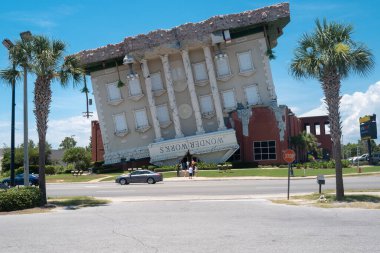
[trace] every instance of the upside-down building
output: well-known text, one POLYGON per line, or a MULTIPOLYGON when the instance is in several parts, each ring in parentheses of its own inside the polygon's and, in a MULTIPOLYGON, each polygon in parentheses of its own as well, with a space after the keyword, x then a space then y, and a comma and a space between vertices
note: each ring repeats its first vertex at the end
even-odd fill
POLYGON ((242 161, 255 161, 262 164, 272 164, 283 163, 281 152, 288 147, 289 127, 294 134, 300 132, 300 125, 297 118, 290 115, 288 107, 277 104, 277 97, 269 60, 273 49, 277 44, 277 40, 290 20, 288 3, 284 3, 235 14, 216 16, 202 22, 184 24, 168 30, 158 30, 145 34, 125 38, 122 42, 91 50, 82 51, 77 54, 91 79, 99 122, 92 127, 99 126, 101 135, 94 135, 103 142, 105 164, 109 164, 127 161, 141 160, 155 164, 174 164, 187 155, 196 156, 200 161, 220 163, 232 158, 242 161))

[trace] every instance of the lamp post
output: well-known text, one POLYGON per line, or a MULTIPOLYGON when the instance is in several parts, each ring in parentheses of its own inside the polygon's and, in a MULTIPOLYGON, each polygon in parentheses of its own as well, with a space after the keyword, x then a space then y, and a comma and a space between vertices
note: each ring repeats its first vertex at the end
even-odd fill
MULTIPOLYGON (((288 113, 288 148, 291 149, 291 122, 290 117, 295 115, 294 114, 294 113, 289 110, 288 113)), ((291 176, 294 176, 293 169, 292 170, 292 166, 290 163, 290 169, 289 171, 291 176)))
MULTIPOLYGON (((27 72, 28 56, 26 51, 25 54, 25 61, 22 65, 24 71, 24 75, 23 96, 23 103, 24 109, 23 107, 24 113, 23 112, 24 122, 24 172, 24 186, 28 186, 29 184, 29 165, 28 144, 28 108, 27 101, 28 103, 27 88, 27 72)), ((30 31, 26 31, 19 34, 23 42, 27 42, 31 39, 32 35, 30 31)))
MULTIPOLYGON (((290 145, 291 137, 291 126, 290 117, 295 115, 289 109, 287 115, 288 125, 288 149, 291 149, 291 143, 290 145)), ((290 176, 293 176, 292 164, 290 163, 288 163, 288 185, 287 194, 287 198, 289 201, 290 189, 290 176)))
MULTIPOLYGON (((14 75, 11 81, 12 91, 12 97, 11 118, 11 147, 10 160, 11 158, 10 165, 10 185, 13 186, 15 185, 15 170, 14 166, 15 154, 15 81, 15 77, 14 75)), ((8 39, 4 39, 2 43, 8 50, 9 52, 9 57, 11 60, 10 54, 10 50, 13 48, 14 44, 8 39)), ((16 70, 16 64, 12 59, 12 67, 13 75, 16 70)))

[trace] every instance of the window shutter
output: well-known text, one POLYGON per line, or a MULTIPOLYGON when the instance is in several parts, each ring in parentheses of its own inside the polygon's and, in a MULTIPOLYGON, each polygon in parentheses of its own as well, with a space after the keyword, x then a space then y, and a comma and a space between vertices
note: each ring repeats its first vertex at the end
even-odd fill
POLYGON ((199 63, 193 64, 194 69, 195 81, 203 81, 208 80, 207 70, 206 67, 205 62, 201 62, 199 63))
POLYGON ((120 114, 114 115, 115 129, 116 127, 115 132, 121 132, 126 131, 128 130, 127 125, 126 118, 124 113, 122 113, 120 114))
POLYGON ((222 93, 224 106, 226 108, 232 108, 236 107, 236 103, 234 94, 233 90, 229 90, 231 91, 226 91, 222 93))
POLYGON ((121 93, 120 88, 117 87, 117 83, 110 83, 112 84, 107 84, 108 95, 109 97, 109 101, 113 101, 120 100, 121 98, 121 93))
POLYGON ((182 67, 172 67, 171 72, 173 81, 178 81, 183 80, 185 79, 185 75, 184 70, 182 67))
POLYGON ((213 105, 212 98, 209 94, 208 96, 204 96, 200 97, 201 112, 204 113, 213 112, 213 105))
POLYGON ((129 80, 129 90, 130 96, 136 96, 141 94, 142 92, 141 87, 139 81, 139 79, 137 78, 135 79, 133 79, 129 80))
POLYGON ((160 123, 160 124, 169 122, 170 120, 169 113, 167 105, 161 105, 156 107, 157 116, 160 123))
POLYGON ((163 85, 160 72, 158 72, 150 75, 152 87, 152 91, 156 91, 163 90, 163 85))
POLYGON ((230 71, 228 60, 228 58, 226 57, 219 57, 215 59, 217 72, 217 76, 220 77, 229 76, 231 74, 230 71))
POLYGON ((253 65, 251 51, 247 51, 247 52, 238 53, 238 57, 239 67, 241 73, 252 71, 253 71, 253 65))
POLYGON ((148 126, 148 121, 146 113, 146 109, 142 110, 135 111, 136 123, 136 127, 138 128, 148 126))
POLYGON ((257 85, 252 85, 245 88, 246 96, 248 105, 253 105, 261 103, 258 91, 258 89, 257 85))

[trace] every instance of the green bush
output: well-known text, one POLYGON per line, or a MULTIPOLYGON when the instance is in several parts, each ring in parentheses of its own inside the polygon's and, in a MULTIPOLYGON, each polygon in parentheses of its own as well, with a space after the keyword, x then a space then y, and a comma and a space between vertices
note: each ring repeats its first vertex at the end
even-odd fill
POLYGON ((58 166, 50 165, 46 165, 45 168, 45 174, 48 175, 52 175, 56 174, 56 167, 58 166))
POLYGON ((347 160, 342 160, 342 166, 343 168, 347 168, 351 166, 351 163, 347 160))
POLYGON ((157 167, 153 169, 156 172, 163 172, 172 171, 176 171, 177 168, 176 165, 171 165, 173 166, 167 166, 157 167))
POLYGON ((8 190, 0 190, 0 211, 12 211, 19 210, 36 207, 40 205, 41 194, 39 188, 33 187, 22 187, 18 188, 12 188, 8 190))
POLYGON ((117 164, 107 165, 103 165, 100 167, 94 167, 92 172, 100 174, 104 173, 123 172, 123 167, 121 163, 117 164))
POLYGON ((234 169, 245 168, 258 168, 258 163, 256 162, 232 162, 232 166, 234 169))

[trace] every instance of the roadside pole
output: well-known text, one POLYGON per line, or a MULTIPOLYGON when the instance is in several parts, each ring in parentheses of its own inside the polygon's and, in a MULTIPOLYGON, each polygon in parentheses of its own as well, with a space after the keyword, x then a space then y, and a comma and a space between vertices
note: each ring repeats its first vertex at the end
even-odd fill
POLYGON ((295 152, 291 149, 287 149, 283 151, 283 158, 288 164, 288 183, 287 194, 287 198, 289 201, 290 187, 290 179, 291 165, 294 161, 296 156, 295 152))

